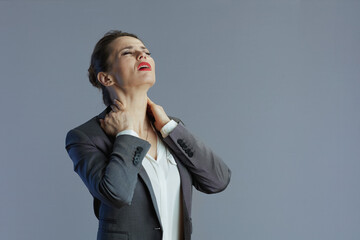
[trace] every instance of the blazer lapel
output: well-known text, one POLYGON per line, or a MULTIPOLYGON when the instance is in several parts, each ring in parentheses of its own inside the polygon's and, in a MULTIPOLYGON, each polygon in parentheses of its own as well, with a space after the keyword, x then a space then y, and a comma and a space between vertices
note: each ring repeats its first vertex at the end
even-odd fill
POLYGON ((191 177, 188 171, 184 165, 179 161, 177 157, 173 154, 175 161, 176 161, 180 176, 181 184, 182 195, 183 201, 184 206, 183 206, 185 218, 189 218, 191 213, 190 207, 191 205, 192 192, 191 194, 192 188, 192 182, 191 177))
MULTIPOLYGON (((174 158, 177 164, 177 166, 180 176, 182 194, 183 202, 184 216, 189 219, 191 215, 191 209, 192 187, 192 180, 191 176, 186 168, 177 157, 172 150, 164 140, 160 132, 156 131, 157 134, 170 151, 174 158)), ((173 117, 169 117, 179 123, 180 122, 182 122, 178 119, 173 117)))
POLYGON ((152 201, 153 205, 157 215, 157 216, 162 228, 162 225, 159 211, 158 206, 156 199, 155 194, 152 187, 150 179, 148 176, 144 167, 141 167, 139 174, 140 178, 141 177, 149 191, 152 201))

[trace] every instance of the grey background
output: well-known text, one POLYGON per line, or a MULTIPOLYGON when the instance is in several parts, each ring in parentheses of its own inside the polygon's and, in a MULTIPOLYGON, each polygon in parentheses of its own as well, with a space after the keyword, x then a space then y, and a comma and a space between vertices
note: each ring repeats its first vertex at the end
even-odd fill
POLYGON ((278 239, 360 239, 360 163, 359 159, 360 127, 359 97, 360 79, 360 2, 347 0, 232 1, 228 0, 157 1, 0 1, 0 68, 1 72, 0 103, 1 108, 0 217, 0 239, 9 240, 28 239, 32 240, 59 239, 96 239, 97 222, 92 210, 92 198, 78 176, 73 172, 72 163, 64 149, 64 138, 68 130, 84 122, 103 110, 100 93, 88 83, 86 75, 91 52, 96 42, 109 29, 120 29, 138 34, 149 48, 156 62, 157 83, 150 91, 149 96, 170 114, 182 118, 189 128, 223 157, 233 171, 231 184, 225 192, 215 195, 207 195, 196 192, 193 205, 194 239, 244 239, 249 240, 278 239))

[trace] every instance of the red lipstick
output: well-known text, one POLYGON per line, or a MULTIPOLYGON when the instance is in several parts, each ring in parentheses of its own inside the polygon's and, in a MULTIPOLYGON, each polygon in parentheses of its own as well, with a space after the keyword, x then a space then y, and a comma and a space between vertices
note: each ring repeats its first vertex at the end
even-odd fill
POLYGON ((138 70, 141 71, 151 71, 151 65, 149 63, 145 62, 141 62, 138 66, 138 70))

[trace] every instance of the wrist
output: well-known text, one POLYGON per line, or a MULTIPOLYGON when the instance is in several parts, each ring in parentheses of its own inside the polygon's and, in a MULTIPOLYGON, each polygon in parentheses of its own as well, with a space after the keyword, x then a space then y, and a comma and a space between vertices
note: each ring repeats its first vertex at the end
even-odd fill
POLYGON ((162 131, 161 130, 164 126, 170 122, 170 120, 167 116, 167 119, 162 119, 162 121, 157 124, 155 124, 158 131, 162 131))
POLYGON ((165 138, 177 127, 178 123, 173 120, 171 120, 161 128, 160 132, 163 138, 165 138))

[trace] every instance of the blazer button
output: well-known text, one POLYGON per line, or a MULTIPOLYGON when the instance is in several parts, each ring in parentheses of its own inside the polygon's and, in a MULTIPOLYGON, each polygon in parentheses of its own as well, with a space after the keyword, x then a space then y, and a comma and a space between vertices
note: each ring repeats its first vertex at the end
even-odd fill
POLYGON ((142 147, 137 147, 136 150, 136 152, 141 153, 143 149, 142 147))
POLYGON ((133 159, 134 166, 135 164, 136 166, 139 162, 139 156, 140 155, 136 154, 133 159))
POLYGON ((177 142, 180 146, 183 144, 183 140, 182 139, 178 139, 177 142))
POLYGON ((188 155, 190 158, 193 156, 193 152, 189 152, 188 155))

